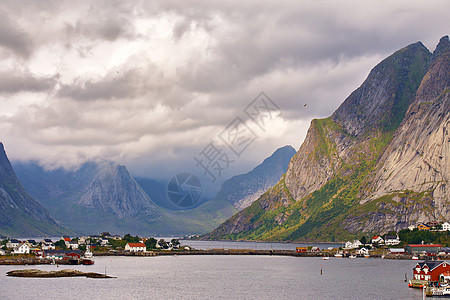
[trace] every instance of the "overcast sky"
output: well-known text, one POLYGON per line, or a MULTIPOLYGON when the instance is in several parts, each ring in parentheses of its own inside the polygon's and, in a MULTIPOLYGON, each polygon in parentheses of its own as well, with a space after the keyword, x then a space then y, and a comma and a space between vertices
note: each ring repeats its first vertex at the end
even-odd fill
POLYGON ((0 5, 0 137, 11 160, 34 160, 47 167, 74 167, 88 160, 106 159, 126 164, 133 175, 153 177, 169 177, 181 171, 196 172, 206 177, 194 159, 213 142, 232 162, 220 176, 219 181, 252 168, 279 147, 289 144, 298 149, 306 134, 311 119, 329 116, 349 94, 361 84, 371 69, 381 60, 395 51, 420 40, 432 51, 441 37, 448 34, 450 4, 449 0, 361 1, 188 1, 4 1, 0 5), (243 110, 263 91, 279 109, 265 119, 264 126, 258 126, 243 110), (252 138, 242 140, 238 157, 220 138, 238 116, 252 138))

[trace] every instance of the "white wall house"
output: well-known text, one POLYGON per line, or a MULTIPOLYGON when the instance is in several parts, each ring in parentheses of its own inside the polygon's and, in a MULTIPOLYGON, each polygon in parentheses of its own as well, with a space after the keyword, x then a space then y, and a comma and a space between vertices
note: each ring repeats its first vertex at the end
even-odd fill
POLYGON ((0 255, 5 255, 6 253, 6 251, 2 249, 0 249, 0 255))
POLYGON ((377 235, 378 236, 374 236, 371 241, 372 244, 376 243, 379 244, 384 244, 384 241, 382 237, 377 235))
POLYGON ((398 245, 400 242, 399 236, 397 235, 387 235, 385 238, 385 245, 398 245))
POLYGON ((369 250, 368 249, 363 247, 364 248, 359 249, 356 251, 358 254, 365 255, 369 254, 369 250))
POLYGON ((69 247, 66 247, 71 249, 74 250, 75 250, 79 248, 78 242, 74 241, 70 241, 69 243, 69 247))
POLYGON ((25 243, 23 244, 18 247, 14 248, 14 254, 29 254, 30 252, 30 248, 28 244, 25 243))
POLYGON ((349 249, 353 249, 358 248, 363 245, 359 240, 356 239, 352 242, 348 241, 347 243, 346 241, 345 248, 349 249))
POLYGON ((146 252, 146 248, 145 244, 141 243, 127 243, 125 247, 125 251, 134 252, 146 252))
POLYGON ((450 231, 450 223, 448 222, 444 222, 442 225, 442 231, 450 231))
POLYGON ((20 246, 20 241, 13 239, 9 240, 6 244, 6 246, 9 250, 10 249, 16 248, 20 246))

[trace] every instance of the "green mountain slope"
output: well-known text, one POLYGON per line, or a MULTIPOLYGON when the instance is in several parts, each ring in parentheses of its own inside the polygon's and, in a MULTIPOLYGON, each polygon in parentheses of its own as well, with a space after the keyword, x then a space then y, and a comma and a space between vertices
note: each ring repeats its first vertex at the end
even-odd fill
MULTIPOLYGON (((324 241, 343 240, 365 232, 376 232, 402 228, 419 220, 433 219, 437 215, 449 217, 449 212, 446 206, 436 209, 436 184, 429 184, 427 189, 418 189, 413 183, 410 190, 399 189, 395 195, 388 194, 391 185, 382 193, 377 193, 377 188, 387 182, 388 177, 374 182, 376 175, 384 172, 385 162, 391 162, 394 170, 400 160, 405 173, 418 171, 394 150, 414 141, 402 138, 402 134, 421 124, 427 124, 427 119, 413 119, 417 105, 423 107, 426 102, 437 109, 427 109, 429 128, 413 135, 415 140, 434 145, 444 164, 448 161, 448 132, 443 124, 448 124, 449 111, 448 106, 448 59, 442 45, 449 41, 447 37, 440 41, 434 56, 419 42, 398 51, 384 60, 373 69, 364 83, 347 98, 331 117, 319 120, 313 120, 304 142, 291 161, 288 170, 279 183, 248 208, 235 215, 205 237, 205 239, 242 239, 298 241, 307 240, 324 241), (441 137, 428 141, 425 137, 430 132, 440 132, 441 137), (431 213, 427 216, 423 211, 431 208, 431 213), (419 98, 418 88, 423 96, 419 98)), ((434 177, 448 184, 448 173, 438 165, 434 177)), ((449 195, 445 184, 441 184, 440 192, 449 195)), ((402 183, 390 178, 401 187, 402 183)), ((416 159, 420 160, 420 155, 415 155, 416 159)))

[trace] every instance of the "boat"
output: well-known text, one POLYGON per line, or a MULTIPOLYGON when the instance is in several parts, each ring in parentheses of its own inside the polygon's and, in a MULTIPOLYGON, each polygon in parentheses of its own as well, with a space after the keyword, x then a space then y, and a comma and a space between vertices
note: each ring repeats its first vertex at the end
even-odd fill
POLYGON ((419 260, 419 257, 418 257, 414 255, 414 257, 413 255, 411 259, 414 260, 419 260))
POLYGON ((427 287, 426 290, 426 295, 430 297, 441 297, 450 298, 450 287, 427 287))
POLYGON ((323 256, 323 260, 328 260, 331 258, 328 256, 323 256))
POLYGON ((95 261, 94 262, 94 257, 89 245, 87 245, 87 248, 82 259, 82 264, 85 265, 93 265, 95 261))
POLYGON ((370 256, 370 254, 364 254, 365 259, 366 258, 369 258, 370 256))
POLYGON ((349 256, 349 258, 354 259, 358 256, 352 254, 352 255, 349 256))
POLYGON ((336 257, 338 257, 342 258, 343 257, 342 253, 339 253, 339 252, 333 255, 336 257))

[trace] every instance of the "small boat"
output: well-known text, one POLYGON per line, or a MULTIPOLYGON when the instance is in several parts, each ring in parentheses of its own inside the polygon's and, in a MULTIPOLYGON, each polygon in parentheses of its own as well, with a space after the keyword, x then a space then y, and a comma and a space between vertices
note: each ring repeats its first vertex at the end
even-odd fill
POLYGON ((328 260, 331 258, 328 256, 323 256, 323 260, 328 260))
POLYGON ((414 255, 414 257, 413 255, 411 259, 414 260, 419 260, 419 257, 418 257, 414 255))
POLYGON ((338 253, 334 254, 335 257, 339 257, 342 258, 343 257, 342 253, 338 253))
POLYGON ((95 261, 94 262, 94 257, 89 245, 87 245, 87 248, 82 259, 82 264, 85 265, 93 265, 95 261))
POLYGON ((366 258, 369 258, 370 256, 370 254, 364 254, 365 259, 366 258))
POLYGON ((354 259, 358 256, 352 254, 352 255, 349 256, 349 258, 354 259))

